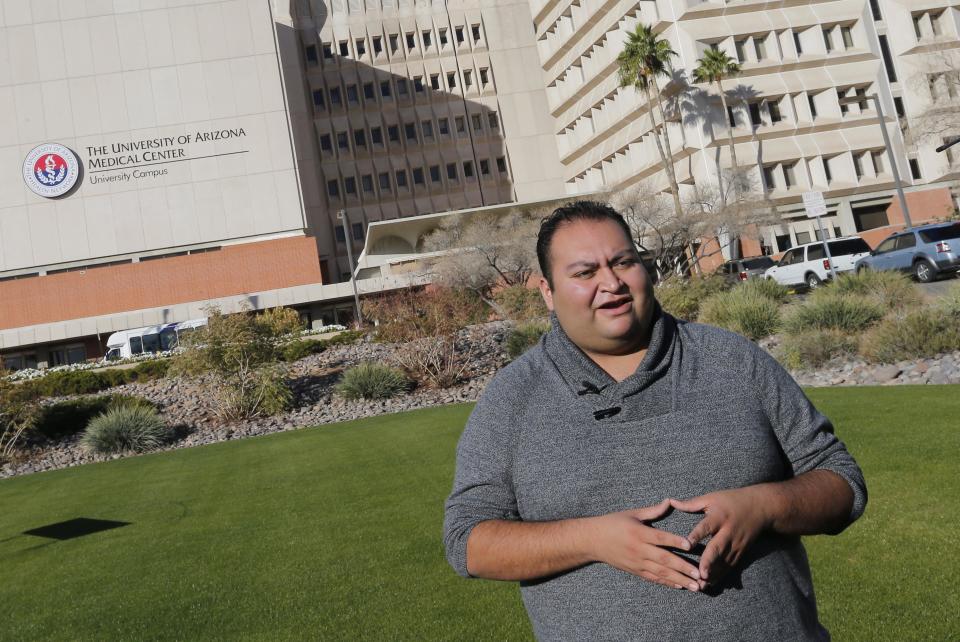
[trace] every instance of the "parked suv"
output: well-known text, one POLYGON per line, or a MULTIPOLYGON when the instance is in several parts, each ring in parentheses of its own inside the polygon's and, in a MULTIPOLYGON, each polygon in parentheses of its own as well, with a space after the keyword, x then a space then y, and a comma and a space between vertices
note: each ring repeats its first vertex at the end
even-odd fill
POLYGON ((759 278, 763 278, 766 270, 776 264, 769 256, 761 256, 759 257, 744 258, 728 261, 720 266, 717 270, 716 274, 723 276, 726 281, 733 282, 746 281, 750 279, 759 278))
POLYGON ((859 271, 868 269, 879 270, 897 270, 912 273, 917 280, 925 283, 934 280, 939 274, 960 271, 960 223, 952 222, 926 225, 894 234, 882 241, 870 255, 857 261, 855 269, 859 271))
MULTIPOLYGON (((798 246, 785 252, 778 263, 765 272, 765 278, 772 279, 786 286, 805 286, 812 289, 817 287, 831 276, 829 261, 826 254, 824 243, 818 242, 798 246)), ((861 237, 847 237, 827 241, 835 270, 839 273, 853 270, 856 261, 870 253, 870 246, 861 237)))

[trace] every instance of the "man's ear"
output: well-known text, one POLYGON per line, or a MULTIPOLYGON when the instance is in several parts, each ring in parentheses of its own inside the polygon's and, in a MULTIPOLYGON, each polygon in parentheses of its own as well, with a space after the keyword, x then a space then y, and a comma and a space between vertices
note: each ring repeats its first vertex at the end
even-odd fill
POLYGON ((550 312, 554 312, 554 306, 552 296, 552 292, 548 283, 544 277, 540 277, 539 286, 540 292, 547 307, 550 312))

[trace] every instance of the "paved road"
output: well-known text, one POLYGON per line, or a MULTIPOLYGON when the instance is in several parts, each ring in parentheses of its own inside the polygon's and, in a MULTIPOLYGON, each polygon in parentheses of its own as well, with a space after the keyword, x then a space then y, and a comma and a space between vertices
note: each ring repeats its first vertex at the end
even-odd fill
POLYGON ((931 283, 925 284, 918 284, 923 291, 930 296, 935 297, 939 297, 944 295, 948 289, 955 287, 960 287, 960 278, 955 275, 945 276, 931 283))

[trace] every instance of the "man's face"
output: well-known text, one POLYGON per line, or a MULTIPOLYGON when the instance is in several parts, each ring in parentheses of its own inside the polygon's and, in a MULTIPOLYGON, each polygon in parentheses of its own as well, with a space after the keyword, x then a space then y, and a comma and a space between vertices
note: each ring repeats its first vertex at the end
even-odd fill
POLYGON ((575 344, 587 353, 617 355, 635 351, 648 337, 654 299, 650 280, 633 244, 618 224, 612 221, 579 220, 563 225, 554 233, 550 249, 550 259, 553 287, 541 278, 540 289, 548 308, 556 314, 563 329, 575 344))

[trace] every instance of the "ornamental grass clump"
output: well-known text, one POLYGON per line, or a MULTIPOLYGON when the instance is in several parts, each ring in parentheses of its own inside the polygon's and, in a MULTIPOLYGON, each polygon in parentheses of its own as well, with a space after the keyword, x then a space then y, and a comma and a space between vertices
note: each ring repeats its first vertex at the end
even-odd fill
POLYGON ((907 275, 894 271, 876 271, 867 269, 856 273, 841 273, 836 280, 813 292, 811 297, 838 295, 857 295, 873 300, 885 310, 900 310, 920 307, 924 302, 924 296, 920 289, 913 283, 907 275))
POLYGON ((864 331, 884 317, 884 308, 877 302, 864 296, 844 294, 825 290, 823 294, 812 295, 784 318, 784 329, 789 334, 797 334, 812 330, 824 330, 831 329, 849 333, 864 331))
POLYGON ((784 336, 782 341, 776 352, 777 359, 786 367, 792 370, 797 370, 820 367, 835 357, 851 355, 857 353, 858 345, 856 338, 837 330, 829 329, 814 329, 791 335, 784 336))
POLYGON ((509 335, 505 343, 505 348, 509 356, 513 359, 517 358, 529 349, 538 343, 543 335, 550 330, 550 325, 546 323, 530 323, 517 326, 509 335))
POLYGON ((161 447, 170 436, 170 432, 155 409, 140 405, 114 407, 91 420, 80 440, 81 445, 89 452, 99 454, 109 454, 129 452, 143 453, 161 447))
POLYGON ((743 335, 752 340, 758 340, 774 333, 780 324, 779 303, 753 289, 736 288, 728 292, 717 293, 708 298, 701 306, 699 319, 701 322, 721 327, 743 335))
POLYGON ((340 395, 349 400, 366 399, 388 399, 403 393, 409 389, 410 382, 406 376, 400 369, 376 362, 363 362, 346 370, 335 388, 340 395))
POLYGON ((893 316, 886 319, 866 334, 861 341, 860 353, 869 361, 877 363, 892 363, 903 360, 931 357, 938 354, 960 350, 960 317, 954 317, 937 307, 929 307, 913 311, 901 316, 893 316))
POLYGON ((655 295, 663 310, 680 319, 693 321, 697 319, 701 304, 712 295, 730 289, 730 284, 720 276, 710 276, 708 277, 693 277, 689 279, 672 279, 655 288, 655 295))
POLYGON ((785 302, 789 294, 788 288, 772 279, 754 278, 743 283, 735 288, 733 292, 752 292, 769 299, 779 304, 785 302))

